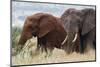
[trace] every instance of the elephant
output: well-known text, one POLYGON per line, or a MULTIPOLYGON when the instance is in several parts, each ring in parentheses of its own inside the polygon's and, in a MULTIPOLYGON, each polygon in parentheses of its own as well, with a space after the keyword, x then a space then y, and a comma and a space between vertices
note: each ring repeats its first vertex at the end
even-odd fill
POLYGON ((95 48, 96 44, 96 14, 95 10, 91 8, 87 8, 80 10, 72 8, 70 8, 66 10, 61 16, 62 23, 63 23, 65 28, 68 35, 67 42, 68 40, 67 47, 66 45, 62 45, 67 48, 64 48, 69 50, 69 54, 71 51, 75 51, 81 53, 85 53, 87 51, 88 47, 89 46, 95 48))
MULTIPOLYGON (((67 35, 64 27, 60 19, 61 18, 58 18, 50 14, 46 13, 37 13, 35 14, 34 14, 30 16, 27 17, 24 24, 20 39, 19 38, 19 43, 18 43, 21 47, 22 48, 26 42, 28 40, 34 36, 35 37, 37 37, 38 44, 37 45, 37 49, 35 50, 40 50, 40 48, 44 51, 45 51, 47 55, 48 53, 51 54, 54 49, 54 48, 58 48, 61 49, 61 45, 64 40, 65 40, 66 36, 67 35)), ((64 43, 66 43, 65 41, 64 43)))

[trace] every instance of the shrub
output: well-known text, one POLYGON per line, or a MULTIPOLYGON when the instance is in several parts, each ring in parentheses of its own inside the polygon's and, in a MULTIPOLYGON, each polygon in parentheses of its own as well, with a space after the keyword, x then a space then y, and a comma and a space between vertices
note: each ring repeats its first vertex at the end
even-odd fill
POLYGON ((17 52, 18 40, 17 41, 18 38, 16 37, 20 36, 21 30, 21 28, 17 27, 12 27, 11 37, 13 38, 11 38, 12 42, 12 54, 15 54, 17 52))

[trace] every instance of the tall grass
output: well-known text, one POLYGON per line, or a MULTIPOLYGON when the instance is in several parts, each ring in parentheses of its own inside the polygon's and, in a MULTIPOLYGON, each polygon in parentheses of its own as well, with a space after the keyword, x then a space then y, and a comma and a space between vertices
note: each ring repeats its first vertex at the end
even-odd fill
POLYGON ((12 33, 11 31, 12 39, 12 55, 15 55, 17 52, 18 40, 18 39, 20 36, 21 32, 21 28, 17 27, 12 27, 12 33))
POLYGON ((26 45, 22 47, 25 48, 19 53, 18 54, 16 48, 18 45, 18 41, 21 33, 21 29, 17 27, 13 27, 12 30, 12 55, 13 53, 12 58, 12 64, 15 65, 22 65, 33 64, 37 64, 52 63, 56 63, 65 62, 69 62, 84 61, 94 61, 95 59, 95 51, 93 50, 88 50, 90 51, 84 54, 80 54, 75 52, 71 54, 67 54, 62 50, 61 49, 57 49, 55 48, 52 55, 46 58, 45 57, 45 53, 41 53, 40 51, 39 55, 37 51, 36 53, 37 42, 37 38, 33 38, 29 40, 24 44, 26 45), (26 46, 28 47, 25 47, 26 46))

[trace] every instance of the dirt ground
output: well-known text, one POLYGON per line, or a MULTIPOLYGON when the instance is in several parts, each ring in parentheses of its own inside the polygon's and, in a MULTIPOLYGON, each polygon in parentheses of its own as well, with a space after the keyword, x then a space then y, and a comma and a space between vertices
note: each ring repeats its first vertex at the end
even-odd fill
POLYGON ((66 54, 63 50, 59 49, 57 49, 55 48, 52 55, 47 57, 45 57, 45 53, 43 53, 37 54, 35 51, 37 42, 36 37, 34 40, 30 40, 31 42, 32 43, 27 42, 26 45, 27 43, 31 45, 26 47, 25 47, 22 52, 19 52, 21 53, 15 56, 12 56, 12 65, 22 65, 33 64, 37 64, 52 63, 56 63, 67 62, 65 63, 69 62, 84 61, 94 61, 95 59, 95 51, 92 49, 91 49, 87 52, 85 54, 81 54, 74 52, 71 54, 66 54))

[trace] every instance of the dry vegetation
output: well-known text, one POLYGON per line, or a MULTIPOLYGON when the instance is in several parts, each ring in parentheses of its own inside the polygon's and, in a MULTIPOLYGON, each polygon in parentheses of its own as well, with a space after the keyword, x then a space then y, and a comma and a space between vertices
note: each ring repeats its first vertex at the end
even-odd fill
POLYGON ((45 53, 39 53, 39 54, 35 51, 37 42, 37 39, 35 38, 33 38, 28 41, 27 42, 25 47, 24 45, 24 48, 20 53, 15 56, 12 56, 12 64, 15 65, 23 65, 27 64, 25 65, 30 64, 40 64, 49 63, 53 63, 68 62, 83 61, 91 61, 95 60, 95 51, 92 49, 90 49, 87 53, 83 54, 79 54, 74 52, 71 54, 67 55, 63 50, 59 49, 57 49, 55 48, 52 55, 48 57, 45 57, 45 53), (27 46, 28 43, 29 46, 27 46))

